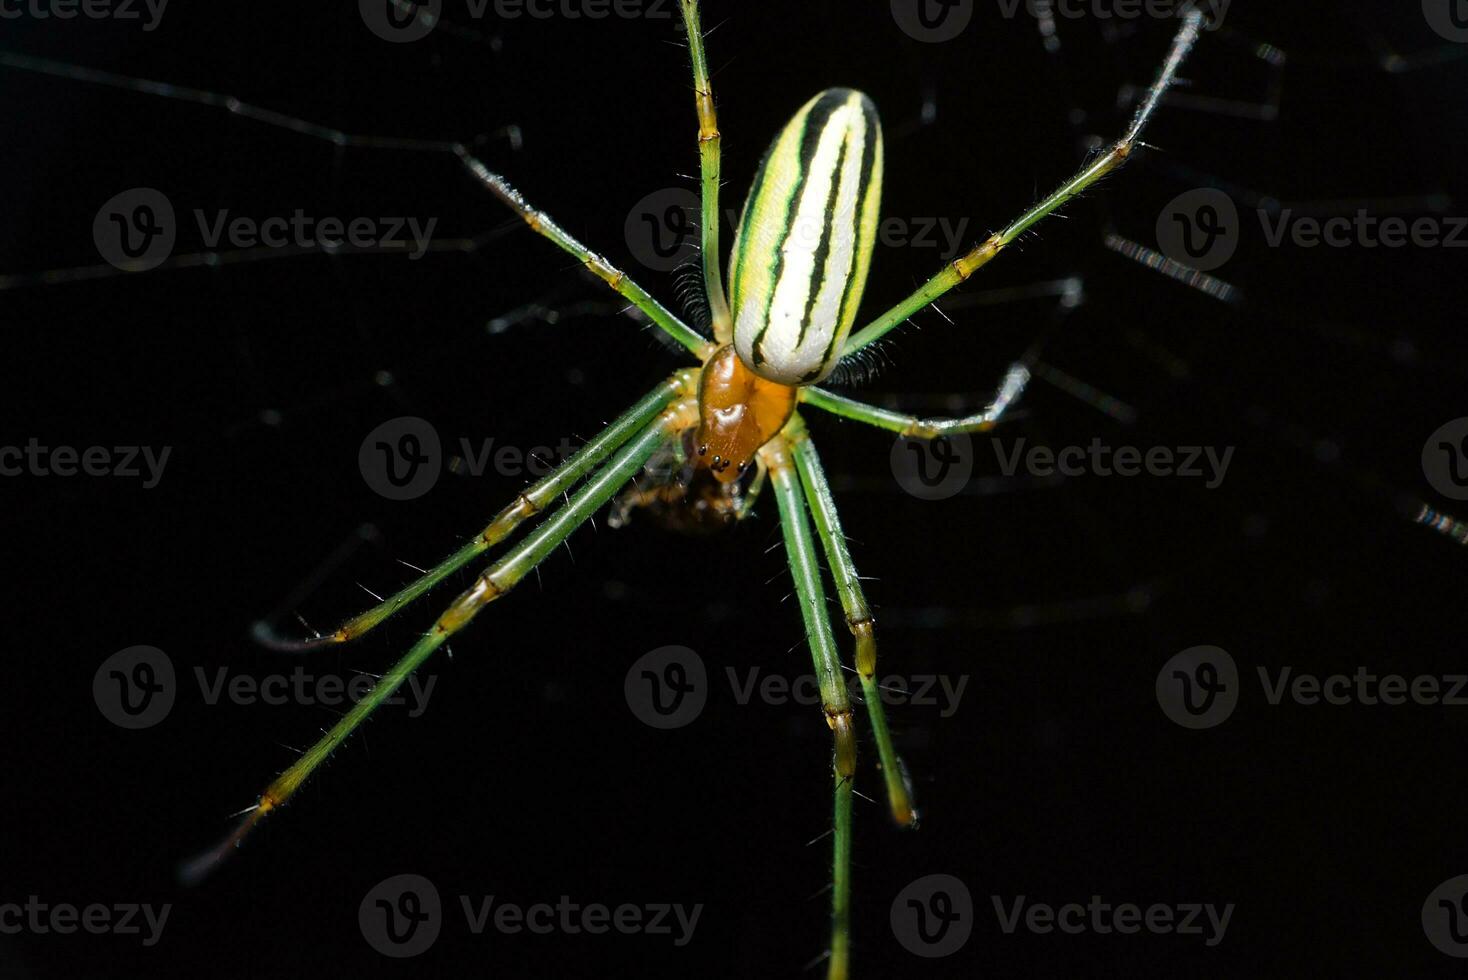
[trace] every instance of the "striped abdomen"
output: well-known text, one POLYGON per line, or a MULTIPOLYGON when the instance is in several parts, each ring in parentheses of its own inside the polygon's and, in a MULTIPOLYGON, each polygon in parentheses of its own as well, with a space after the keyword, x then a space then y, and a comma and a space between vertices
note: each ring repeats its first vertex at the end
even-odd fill
POLYGON ((837 88, 820 93, 801 108, 772 143, 749 194, 734 243, 730 272, 735 349, 746 366, 764 379, 788 385, 811 384, 824 378, 835 366, 854 319, 866 279, 877 228, 882 172, 882 138, 879 120, 871 100, 858 91, 837 88))

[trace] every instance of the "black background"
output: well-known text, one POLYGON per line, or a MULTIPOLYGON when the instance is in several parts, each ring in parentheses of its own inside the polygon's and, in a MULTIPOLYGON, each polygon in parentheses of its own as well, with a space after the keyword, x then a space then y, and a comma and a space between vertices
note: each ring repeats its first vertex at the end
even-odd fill
MULTIPOLYGON (((282 259, 5 290, 4 443, 173 446, 163 482, 26 476, 0 479, 8 583, 0 901, 174 903, 162 940, 59 934, 0 937, 0 964, 14 976, 623 975, 796 976, 824 947, 829 824, 829 734, 815 706, 735 703, 724 669, 798 675, 809 669, 770 501, 733 532, 705 540, 599 521, 428 665, 438 684, 422 718, 387 708, 202 888, 175 885, 177 863, 208 845, 332 715, 320 707, 205 704, 194 668, 263 676, 295 665, 250 643, 249 623, 277 607, 365 524, 376 532, 296 606, 319 629, 404 580, 474 531, 524 480, 446 475, 425 498, 397 504, 372 493, 357 468, 358 445, 380 421, 419 414, 446 435, 527 448, 587 436, 680 362, 441 155, 346 150, 187 103, 2 68, 0 274, 96 265, 91 219, 105 199, 135 185, 162 189, 183 213, 439 216, 439 235, 497 234, 476 254, 282 259), (664 936, 470 935, 456 909, 459 894, 516 902, 703 903, 694 941, 679 950, 664 936), (374 883, 407 871, 433 879, 451 915, 433 950, 408 962, 384 959, 362 941, 356 907, 374 883), (694 647, 715 679, 709 708, 688 728, 655 732, 627 710, 622 681, 633 660, 668 643, 694 647), (92 703, 91 677, 107 655, 140 643, 166 650, 182 682, 167 720, 140 733, 114 728, 92 703), (566 315, 490 335, 487 321, 534 301, 566 315)), ((1464 549, 1408 520, 1416 497, 1440 506, 1418 462, 1427 435, 1465 411, 1459 251, 1267 247, 1252 217, 1226 277, 1248 300, 1228 308, 1103 248, 1104 228, 1149 244, 1164 203, 1193 186, 1223 185, 1249 210, 1249 190, 1321 212, 1427 213, 1412 200, 1464 193, 1464 52, 1430 32, 1416 4, 1238 4, 1188 66, 1198 103, 1164 108, 1137 163, 983 272, 960 297, 1077 275, 1086 300, 1064 316, 1051 296, 989 305, 956 298, 894 336, 887 369, 863 394, 931 413, 981 404, 1008 363, 1041 338, 1045 361, 1136 409, 1129 426, 1038 380, 1008 434, 1044 443, 1237 447, 1221 488, 1181 479, 1004 481, 984 442, 970 492, 933 504, 906 495, 891 476, 888 436, 810 412, 878 618, 883 674, 967 678, 958 710, 891 709, 925 819, 916 834, 890 828, 867 740, 857 809, 854 954, 859 976, 1232 975, 1336 970, 1427 975, 1457 968, 1424 939, 1418 913, 1431 888, 1464 871, 1461 708, 1267 705, 1254 671, 1439 674, 1461 670, 1464 549), (1226 937, 1003 934, 989 898, 1085 903, 1094 893, 1111 902, 1237 904, 1226 937), (1168 657, 1198 643, 1226 647, 1244 674, 1240 708, 1218 729, 1185 732, 1158 710, 1153 680, 1168 657), (974 936, 949 960, 917 960, 893 939, 888 907, 907 882, 933 872, 960 876, 976 902, 974 936), (1277 119, 1215 110, 1264 99, 1273 81, 1282 95, 1277 119), (1262 41, 1291 56, 1281 75, 1253 55, 1262 41), (1386 72, 1385 51, 1444 57, 1386 72)), ((459 139, 518 124, 524 148, 490 137, 479 152, 575 234, 635 271, 622 226, 636 201, 697 171, 692 102, 676 18, 469 20, 450 2, 445 16, 482 34, 389 46, 366 32, 354 8, 171 5, 154 33, 123 23, 6 21, 3 48, 217 92, 353 133, 459 139)), ((1091 137, 1122 130, 1122 88, 1150 81, 1173 26, 1062 21, 1059 53, 1047 54, 1033 20, 981 2, 959 40, 922 44, 899 31, 885 3, 711 4, 705 13, 725 146, 726 203, 737 206, 768 138, 809 94, 834 83, 862 87, 881 106, 888 135, 885 215, 966 218, 979 239, 1074 169, 1091 137)), ((383 671, 452 592, 448 587, 359 645, 310 662, 321 672, 383 671)), ((935 249, 880 247, 866 295, 869 314, 902 296, 943 260, 935 249)), ((634 273, 671 304, 673 276, 634 273)), ((178 252, 201 248, 185 220, 178 252)))

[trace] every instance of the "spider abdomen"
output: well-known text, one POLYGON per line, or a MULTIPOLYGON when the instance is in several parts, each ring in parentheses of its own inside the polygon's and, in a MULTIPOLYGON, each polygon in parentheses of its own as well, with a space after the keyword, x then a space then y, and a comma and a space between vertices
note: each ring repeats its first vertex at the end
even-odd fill
POLYGON ((803 105, 770 145, 748 196, 733 247, 730 276, 735 349, 746 367, 762 378, 785 385, 809 385, 827 376, 834 368, 855 317, 867 275, 876 234, 882 178, 882 134, 875 107, 868 97, 853 89, 835 88, 822 92, 803 105))

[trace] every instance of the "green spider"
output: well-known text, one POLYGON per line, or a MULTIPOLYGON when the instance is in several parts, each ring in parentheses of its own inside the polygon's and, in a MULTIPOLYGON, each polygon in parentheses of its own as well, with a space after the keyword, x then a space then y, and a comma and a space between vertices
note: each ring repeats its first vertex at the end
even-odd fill
MULTIPOLYGON (((701 265, 713 336, 710 340, 678 318, 623 272, 576 240, 459 145, 453 150, 470 173, 535 231, 580 261, 698 360, 663 381, 550 474, 518 495, 481 533, 415 581, 330 634, 306 639, 284 638, 262 622, 256 635, 269 646, 294 651, 316 650, 358 638, 506 539, 527 519, 545 518, 489 566, 355 706, 262 793, 231 835, 192 867, 200 874, 233 850, 266 815, 286 804, 317 767, 433 653, 491 602, 509 591, 656 457, 671 456, 686 467, 680 500, 726 521, 742 520, 766 479, 772 488, 827 721, 834 735, 834 845, 829 978, 849 974, 852 798, 857 765, 853 719, 818 563, 828 563, 846 619, 892 817, 899 826, 915 826, 917 813, 887 726, 877 684, 874 626, 823 469, 799 408, 800 404, 920 440, 989 429, 1022 392, 1028 374, 1015 368, 985 411, 959 419, 919 418, 875 407, 816 387, 843 359, 863 349, 964 281, 1035 224, 1126 162, 1200 35, 1205 17, 1193 8, 1184 13, 1169 54, 1124 135, 1050 195, 939 272, 906 299, 852 333, 878 226, 883 161, 881 127, 872 101, 852 89, 831 88, 806 102, 771 144, 748 195, 729 261, 730 291, 725 294, 719 239, 720 143, 697 0, 680 0, 692 59, 701 168, 701 265)), ((641 490, 623 496, 625 507, 654 502, 641 490)))

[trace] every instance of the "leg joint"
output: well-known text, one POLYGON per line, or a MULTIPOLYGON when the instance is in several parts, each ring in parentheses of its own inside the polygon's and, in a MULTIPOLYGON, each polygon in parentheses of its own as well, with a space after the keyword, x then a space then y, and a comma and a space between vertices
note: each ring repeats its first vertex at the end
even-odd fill
POLYGON ((856 744, 852 721, 852 713, 849 708, 844 710, 827 710, 827 721, 835 736, 834 768, 839 777, 844 779, 853 777, 856 770, 856 744))

